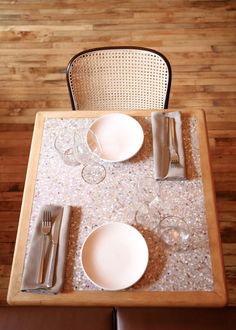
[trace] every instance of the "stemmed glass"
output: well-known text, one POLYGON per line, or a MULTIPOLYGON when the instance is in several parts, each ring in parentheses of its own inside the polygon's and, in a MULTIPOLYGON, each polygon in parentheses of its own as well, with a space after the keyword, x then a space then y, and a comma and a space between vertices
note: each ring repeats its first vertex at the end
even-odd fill
POLYGON ((160 199, 160 189, 159 182, 153 178, 151 177, 142 177, 138 182, 138 192, 140 201, 141 201, 149 205, 156 205, 159 203, 160 199))
POLYGON ((83 167, 81 174, 84 181, 90 184, 97 184, 103 181, 106 175, 106 171, 104 166, 102 165, 102 161, 98 158, 102 152, 102 148, 98 138, 92 130, 86 128, 80 132, 76 132, 75 137, 75 155, 76 159, 82 163, 83 167), (88 148, 87 141, 88 136, 92 136, 92 140, 90 140, 90 149, 88 148))
MULTIPOLYGON (((57 136, 54 143, 54 147, 60 155, 63 161, 66 165, 73 166, 82 165, 81 176, 86 183, 93 184, 97 184, 104 180, 106 173, 105 167, 99 162, 99 158, 94 155, 88 148, 86 140, 88 132, 94 135, 87 127, 83 127, 80 129, 63 129, 57 136)), ((94 142, 93 149, 98 157, 101 152, 101 148, 98 140, 96 135, 93 140, 94 142)))
POLYGON ((76 159, 75 154, 75 145, 74 141, 75 131, 73 130, 66 129, 62 129, 56 137, 54 141, 54 147, 61 157, 62 161, 63 159, 64 164, 71 166, 76 166, 80 164, 80 162, 76 159))
POLYGON ((136 214, 135 218, 138 223, 145 223, 149 225, 150 227, 151 223, 155 227, 157 226, 160 220, 159 204, 160 200, 160 188, 159 184, 154 178, 150 177, 142 177, 138 182, 138 196, 140 203, 140 204, 136 212, 136 214))

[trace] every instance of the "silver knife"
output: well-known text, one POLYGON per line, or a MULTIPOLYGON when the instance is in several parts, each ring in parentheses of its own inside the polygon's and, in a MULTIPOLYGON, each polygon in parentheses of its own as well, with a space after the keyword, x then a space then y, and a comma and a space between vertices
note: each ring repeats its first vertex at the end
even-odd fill
POLYGON ((47 273, 46 280, 46 285, 49 289, 51 286, 52 288, 54 275, 56 258, 57 253, 58 245, 60 231, 62 216, 61 216, 57 218, 54 223, 54 227, 52 233, 52 239, 51 241, 52 245, 50 253, 49 266, 49 272, 47 273))
POLYGON ((163 139, 162 149, 161 162, 161 177, 164 178, 168 174, 170 158, 169 147, 169 117, 165 116, 164 119, 163 139))

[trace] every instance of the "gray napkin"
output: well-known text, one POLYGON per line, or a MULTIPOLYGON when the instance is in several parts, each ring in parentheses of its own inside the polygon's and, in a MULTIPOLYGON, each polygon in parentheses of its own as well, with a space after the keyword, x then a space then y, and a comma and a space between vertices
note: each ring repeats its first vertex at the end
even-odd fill
MULTIPOLYGON (((21 291, 35 292, 44 293, 59 293, 62 289, 65 271, 65 264, 67 252, 67 246, 69 230, 69 223, 70 219, 71 207, 67 206, 63 207, 54 205, 46 205, 41 208, 40 213, 33 229, 33 233, 29 248, 29 252, 27 258, 25 262, 25 266, 23 271, 23 275, 21 287, 21 291), (44 210, 50 210, 52 218, 52 228, 51 232, 53 231, 55 222, 61 219, 61 223, 58 246, 57 255, 54 278, 55 278, 53 287, 47 288, 44 283, 38 285, 37 281, 39 270, 39 252, 41 248, 42 240, 41 229, 41 225, 42 217, 44 210)), ((50 242, 51 236, 47 234, 45 242, 45 263, 46 275, 48 270, 49 258, 51 246, 50 242)))
POLYGON ((181 116, 180 112, 172 112, 168 113, 153 112, 151 115, 152 130, 153 144, 154 170, 154 176, 156 180, 182 180, 186 179, 186 172, 184 150, 183 146, 182 129, 182 123, 181 116), (180 159, 180 164, 176 167, 170 167, 170 158, 168 144, 168 138, 167 123, 166 118, 171 118, 175 118, 176 135, 178 147, 178 152, 180 159))

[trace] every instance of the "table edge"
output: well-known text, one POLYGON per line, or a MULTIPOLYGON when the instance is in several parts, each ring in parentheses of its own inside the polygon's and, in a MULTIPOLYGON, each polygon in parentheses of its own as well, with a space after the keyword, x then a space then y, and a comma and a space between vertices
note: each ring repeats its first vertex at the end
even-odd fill
MULTIPOLYGON (((227 304, 227 296, 225 276, 219 226, 217 219, 213 180, 210 160, 208 139, 205 114, 203 110, 183 110, 179 111, 186 116, 195 116, 197 119, 199 136, 200 150, 200 157, 203 181, 203 186, 205 198, 207 200, 206 211, 208 231, 212 263, 212 270, 214 281, 214 291, 209 292, 205 291, 200 292, 196 291, 178 292, 148 292, 144 291, 132 292, 116 292, 114 296, 118 297, 122 293, 121 299, 112 298, 109 292, 101 292, 97 291, 85 292, 75 292, 68 294, 62 293, 53 298, 48 295, 40 295, 40 300, 38 294, 26 293, 20 291, 20 282, 24 264, 24 258, 28 233, 25 229, 28 225, 32 208, 35 184, 37 173, 37 166, 39 158, 44 125, 44 121, 48 118, 64 118, 97 117, 109 113, 101 111, 76 111, 38 112, 36 116, 35 125, 32 140, 26 178, 19 223, 14 254, 7 298, 7 302, 12 305, 17 304, 27 304, 25 298, 29 299, 29 304, 52 305, 69 305, 73 304, 78 305, 97 305, 111 305, 142 306, 141 302, 136 299, 132 299, 132 296, 142 295, 142 300, 147 306, 223 306, 227 304), (156 302, 152 302, 155 295, 156 302), (150 302, 150 294, 153 296, 150 302), (61 303, 61 297, 63 297, 63 303, 61 303), (206 181, 208 184, 208 189, 206 186, 206 181), (85 298, 89 296, 89 301, 85 298), (162 300, 166 298, 166 302, 162 300)), ((133 110, 129 111, 115 111, 128 114, 134 116, 149 116, 153 110, 133 110)), ((174 110, 169 109, 161 112, 171 112, 174 110)))

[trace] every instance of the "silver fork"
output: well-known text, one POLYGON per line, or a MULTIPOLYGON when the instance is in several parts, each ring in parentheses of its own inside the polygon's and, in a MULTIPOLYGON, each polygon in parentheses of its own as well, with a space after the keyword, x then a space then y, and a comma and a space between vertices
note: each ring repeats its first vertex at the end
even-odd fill
POLYGON ((171 167, 176 167, 179 165, 180 161, 178 152, 176 136, 175 125, 175 120, 174 118, 170 118, 170 131, 169 129, 170 135, 169 141, 170 157, 170 163, 171 167))
POLYGON ((51 218, 51 212, 47 210, 46 209, 43 213, 42 225, 41 227, 42 241, 40 259, 40 265, 38 277, 38 283, 42 284, 43 280, 44 260, 45 258, 45 246, 46 236, 50 234, 51 229, 52 225, 51 218))

